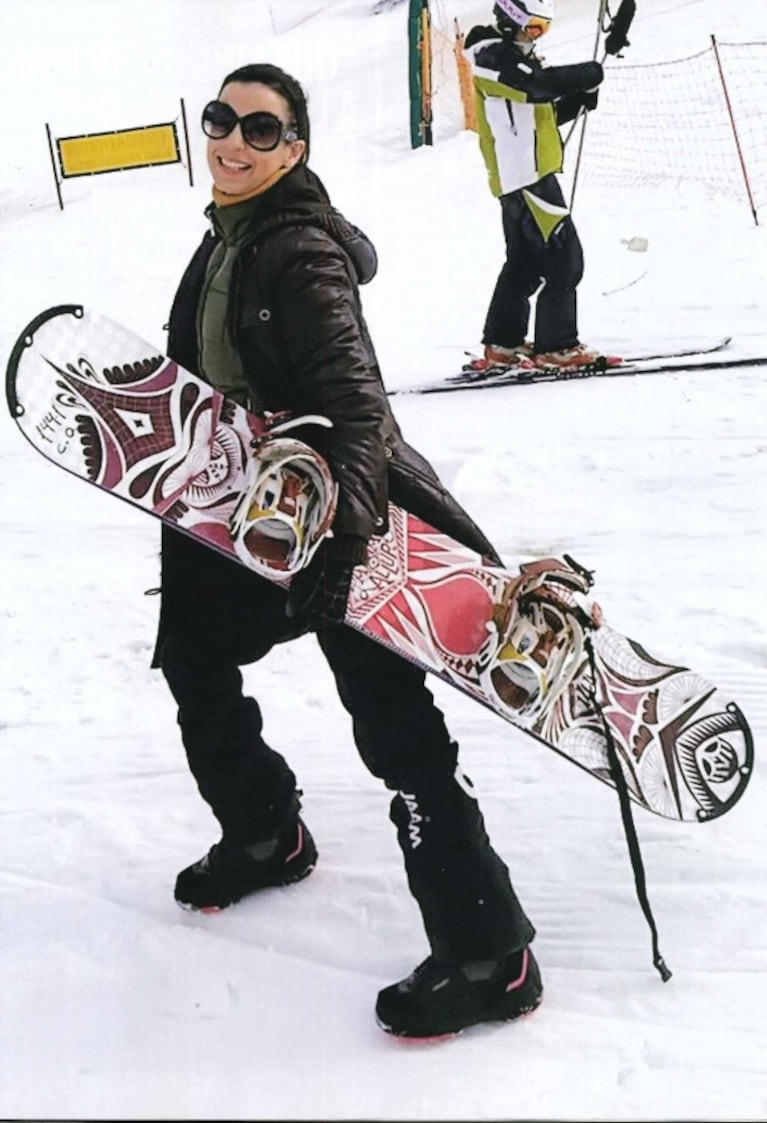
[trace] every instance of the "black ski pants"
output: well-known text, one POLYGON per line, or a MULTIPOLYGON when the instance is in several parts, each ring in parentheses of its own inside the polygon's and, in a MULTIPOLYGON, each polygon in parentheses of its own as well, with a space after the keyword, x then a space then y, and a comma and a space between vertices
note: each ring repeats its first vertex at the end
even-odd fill
POLYGON ((571 216, 567 213, 547 237, 525 197, 525 191, 552 207, 566 208, 566 204, 557 177, 549 174, 529 189, 515 191, 500 197, 507 259, 500 272, 485 320, 483 343, 509 347, 517 346, 525 340, 531 315, 531 297, 538 291, 535 314, 534 346, 537 353, 566 349, 578 342, 576 288, 582 278, 584 265, 582 247, 571 216))
MULTIPOLYGON (((535 935, 511 885, 507 867, 491 847, 471 784, 457 769, 458 746, 452 741, 421 670, 350 628, 323 623, 315 637, 333 673, 341 701, 351 717, 355 742, 366 767, 395 793, 390 813, 404 858, 409 886, 419 905, 432 952, 440 958, 458 962, 496 958, 526 945, 535 935)), ((255 699, 244 696, 240 667, 263 658, 274 645, 296 637, 296 625, 285 617, 285 592, 206 550, 205 568, 220 571, 219 596, 211 598, 214 583, 206 582, 208 597, 200 599, 194 612, 175 614, 159 648, 159 663, 178 706, 178 718, 189 765, 204 799, 210 804, 226 838, 243 845, 273 836, 295 811, 296 778, 283 756, 264 742, 261 710, 255 699)), ((203 549, 187 541, 185 551, 203 549)))

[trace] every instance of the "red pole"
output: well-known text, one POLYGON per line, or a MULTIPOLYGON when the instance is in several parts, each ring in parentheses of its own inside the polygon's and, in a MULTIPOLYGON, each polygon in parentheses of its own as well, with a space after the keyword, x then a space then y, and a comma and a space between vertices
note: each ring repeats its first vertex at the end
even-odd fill
POLYGON ((741 146, 733 110, 715 36, 711 34, 711 39, 726 103, 738 155, 752 214, 756 225, 759 225, 758 217, 751 189, 747 170, 741 146))

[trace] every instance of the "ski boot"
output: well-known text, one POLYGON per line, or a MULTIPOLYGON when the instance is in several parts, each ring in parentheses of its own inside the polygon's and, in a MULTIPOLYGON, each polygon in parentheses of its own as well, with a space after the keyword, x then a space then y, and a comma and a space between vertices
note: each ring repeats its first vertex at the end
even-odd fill
POLYGON ((522 365, 529 366, 533 353, 532 343, 523 342, 513 347, 491 344, 484 345, 484 352, 482 357, 475 357, 461 369, 466 372, 475 373, 479 376, 489 376, 522 365))
POLYGON ((549 371, 560 372, 565 376, 568 371, 585 370, 605 370, 609 367, 619 365, 622 361, 618 356, 606 356, 600 352, 581 343, 577 343, 570 347, 558 351, 538 352, 532 355, 531 360, 533 366, 538 369, 549 371))

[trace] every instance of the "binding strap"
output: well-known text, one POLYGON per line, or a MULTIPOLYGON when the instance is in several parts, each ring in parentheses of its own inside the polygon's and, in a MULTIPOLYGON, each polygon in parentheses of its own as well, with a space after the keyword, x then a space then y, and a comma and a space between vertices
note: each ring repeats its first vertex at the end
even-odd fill
POLYGON ((668 982, 672 975, 659 950, 657 929, 647 894, 645 873, 639 844, 634 824, 630 798, 610 727, 597 696, 597 683, 596 660, 591 636, 587 634, 585 640, 585 648, 588 655, 592 680, 591 700, 602 724, 607 747, 608 761, 611 775, 618 793, 622 820, 632 866, 637 897, 652 934, 653 963, 660 975, 663 982, 668 982))

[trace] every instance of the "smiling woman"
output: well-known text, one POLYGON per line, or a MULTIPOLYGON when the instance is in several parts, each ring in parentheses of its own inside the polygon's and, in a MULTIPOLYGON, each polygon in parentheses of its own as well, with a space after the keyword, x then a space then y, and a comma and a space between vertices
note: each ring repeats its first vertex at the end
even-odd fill
MULTIPOLYGON (((510 884, 508 869, 491 845, 472 785, 458 767, 458 752, 419 668, 344 624, 353 570, 366 560, 369 539, 387 532, 389 499, 498 565, 501 561, 490 542, 440 482, 430 465, 404 441, 389 406, 375 352, 362 313, 358 286, 372 279, 377 265, 373 245, 333 207, 322 183, 308 167, 309 123, 304 93, 297 81, 274 66, 258 64, 231 73, 202 115, 214 198, 206 212, 212 225, 184 275, 171 312, 168 352, 172 358, 251 410, 324 415, 330 422, 321 447, 338 494, 331 532, 285 590, 171 529, 163 528, 162 608, 156 656, 177 704, 179 724, 191 771, 223 830, 220 842, 177 876, 175 897, 187 909, 222 909, 263 888, 297 882, 312 872, 318 856, 303 818, 296 778, 284 757, 263 741, 261 709, 255 699, 244 696, 240 667, 263 658, 274 646, 313 630, 352 722, 355 741, 365 765, 394 792, 391 808, 411 890, 420 907, 432 954, 411 977, 381 991, 376 1009, 381 1027, 401 1037, 445 1035, 487 1019, 509 1020, 535 1008, 541 999, 541 980, 529 945, 535 933, 510 884)), ((253 518, 295 496, 295 484, 277 471, 271 476, 253 518)))
POLYGON ((276 89, 259 81, 241 80, 236 76, 259 69, 245 68, 225 81, 218 99, 209 103, 203 112, 202 128, 208 138, 207 159, 216 189, 220 194, 241 199, 263 192, 294 166, 306 158, 307 139, 300 137, 291 106, 287 98, 276 89))

